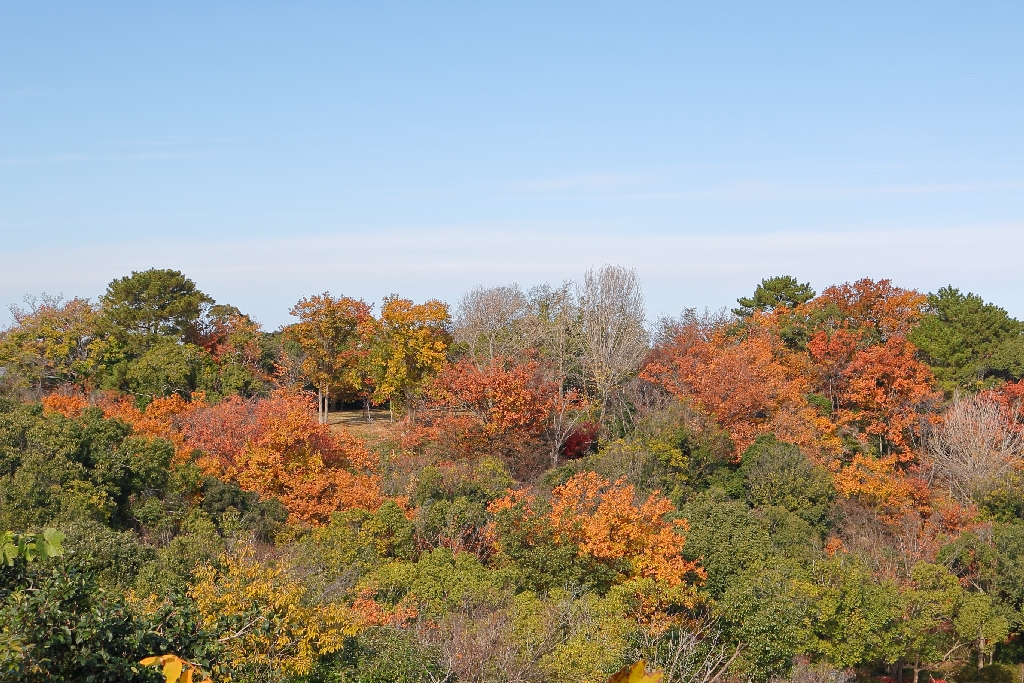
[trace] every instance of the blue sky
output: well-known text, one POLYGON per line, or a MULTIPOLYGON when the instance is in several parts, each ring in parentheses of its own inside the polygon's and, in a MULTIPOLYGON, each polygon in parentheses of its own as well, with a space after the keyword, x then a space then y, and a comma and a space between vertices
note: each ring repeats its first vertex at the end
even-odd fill
POLYGON ((765 277, 786 272, 821 287, 868 275, 928 291, 952 282, 1024 316, 1024 3, 339 3, 0 3, 0 7, 0 305, 43 291, 96 297, 111 278, 154 266, 181 269, 219 301, 234 303, 272 328, 288 321, 287 310, 299 297, 326 290, 374 301, 389 293, 454 300, 476 284, 559 282, 606 262, 635 266, 644 281, 651 317, 693 306, 725 307, 765 277))

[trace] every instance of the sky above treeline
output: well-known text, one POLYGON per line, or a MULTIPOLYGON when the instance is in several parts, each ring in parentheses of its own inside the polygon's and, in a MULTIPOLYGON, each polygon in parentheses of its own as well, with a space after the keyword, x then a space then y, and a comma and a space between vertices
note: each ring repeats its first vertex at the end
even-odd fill
POLYGON ((227 3, 6 3, 0 3, 0 305, 42 292, 97 297, 112 278, 152 267, 181 269, 218 301, 235 304, 271 328, 289 322, 288 309, 300 297, 323 291, 377 301, 386 294, 454 301, 477 284, 556 282, 607 262, 635 267, 644 283, 651 318, 688 307, 727 307, 769 275, 791 274, 820 288, 867 275, 930 292, 950 282, 1024 316, 1024 3, 227 3))

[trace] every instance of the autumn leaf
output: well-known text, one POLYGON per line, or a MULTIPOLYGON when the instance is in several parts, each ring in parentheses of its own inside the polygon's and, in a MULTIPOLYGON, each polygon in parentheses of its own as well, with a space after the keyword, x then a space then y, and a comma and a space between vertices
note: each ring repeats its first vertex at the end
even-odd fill
POLYGON ((165 678, 165 683, 192 683, 194 675, 204 676, 198 666, 177 656, 177 655, 152 656, 142 659, 139 664, 149 667, 162 667, 162 672, 165 678))
POLYGON ((276 562, 257 558, 252 547, 244 546, 221 558, 221 570, 208 566, 198 569, 197 582, 188 589, 201 617, 203 628, 222 634, 223 656, 231 666, 257 665, 269 668, 276 673, 297 676, 309 676, 319 656, 339 651, 346 639, 354 635, 359 629, 358 614, 341 602, 320 602, 295 575, 294 567, 282 560, 276 562))
POLYGON ((645 661, 641 660, 630 666, 626 666, 609 678, 607 683, 661 683, 664 674, 660 671, 649 674, 646 673, 646 666, 645 661))
POLYGON ((702 578, 704 574, 698 563, 685 560, 683 554, 687 524, 684 520, 669 521, 665 517, 675 509, 670 501, 655 490, 641 505, 634 504, 635 488, 621 480, 612 483, 594 472, 585 472, 574 476, 553 491, 549 518, 553 529, 562 538, 577 545, 582 552, 600 561, 612 562, 619 559, 628 559, 635 575, 648 577, 663 581, 672 586, 679 585, 689 578, 702 578))
POLYGON ((812 313, 817 312, 825 316, 828 325, 849 327, 873 334, 877 340, 883 341, 894 336, 906 336, 922 318, 927 300, 926 296, 914 290, 908 290, 894 286, 888 278, 876 281, 864 278, 853 283, 847 283, 828 287, 816 298, 805 305, 804 310, 812 313))

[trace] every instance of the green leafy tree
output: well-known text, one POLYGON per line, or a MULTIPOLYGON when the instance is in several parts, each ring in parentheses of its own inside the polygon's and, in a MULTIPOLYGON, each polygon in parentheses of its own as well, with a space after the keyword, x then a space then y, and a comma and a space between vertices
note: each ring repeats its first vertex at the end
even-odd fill
POLYGON ((49 528, 40 533, 34 534, 21 534, 10 531, 0 533, 0 560, 4 561, 9 568, 14 568, 16 560, 23 560, 28 563, 39 559, 43 560, 63 555, 62 542, 65 534, 55 529, 49 528))
POLYGON ((497 578, 473 555, 464 552, 456 556, 447 548, 437 548, 422 554, 416 562, 396 560, 383 565, 364 579, 364 585, 372 589, 378 600, 384 604, 395 605, 404 600, 413 600, 423 616, 439 618, 451 612, 467 601, 484 603, 498 588, 497 578))
POLYGON ((163 496, 170 480, 168 469, 174 449, 166 440, 131 436, 131 428, 119 420, 105 419, 98 409, 87 410, 80 418, 69 418, 57 413, 44 415, 37 405, 0 404, 0 526, 27 528, 91 520, 120 528, 130 527, 135 503, 146 496, 163 496))
POLYGON ((936 562, 948 567, 964 587, 971 603, 961 619, 958 630, 977 634, 979 665, 984 664, 984 654, 991 660, 995 643, 1002 639, 999 635, 1002 621, 1019 631, 1024 600, 1024 525, 1017 523, 998 523, 993 523, 990 538, 984 538, 973 532, 966 532, 940 550, 936 562))
POLYGON ((0 575, 0 679, 26 681, 80 681, 153 680, 149 676, 138 673, 137 660, 146 654, 142 640, 145 632, 138 627, 124 603, 101 590, 90 573, 71 563, 56 561, 45 563, 19 563, 0 575))
MULTIPOLYGON (((337 669, 341 669, 351 676, 351 680, 361 683, 431 683, 444 679, 445 671, 441 664, 441 654, 437 648, 420 642, 412 631, 386 627, 374 627, 365 630, 347 643, 346 648, 340 655, 320 665, 325 674, 334 674, 337 669)), ((325 675, 323 680, 331 680, 325 675)))
POLYGON ((816 295, 809 283, 799 283, 797 279, 791 276, 777 276, 761 280, 760 284, 756 287, 752 297, 741 297, 736 300, 741 306, 732 310, 737 316, 748 317, 756 311, 771 311, 778 307, 793 308, 810 300, 816 295))
POLYGON ((727 635, 743 646, 737 667, 747 680, 757 683, 764 683, 776 677, 786 676, 792 665, 793 656, 800 651, 801 643, 800 625, 803 620, 800 603, 796 598, 793 582, 783 566, 757 566, 736 576, 718 602, 727 635))
POLYGON ((928 296, 928 313, 910 335, 910 339, 918 348, 947 393, 958 389, 977 390, 1001 379, 1018 379, 1024 375, 1024 325, 1014 319, 1003 309, 972 293, 963 294, 957 288, 947 286, 928 296))
POLYGON ((147 347, 157 338, 166 337, 182 341, 190 332, 194 334, 204 310, 215 301, 198 289, 193 281, 183 275, 180 271, 167 269, 149 269, 114 280, 108 286, 106 292, 100 299, 102 315, 117 334, 125 335, 147 347))
POLYGON ((198 571, 207 566, 216 565, 225 548, 225 542, 210 516, 202 510, 192 509, 186 515, 178 531, 171 541, 157 551, 155 560, 141 569, 137 577, 135 587, 142 595, 170 596, 184 594, 190 584, 194 583, 198 571))
POLYGON ((698 560, 707 572, 704 590, 718 600, 733 584, 737 576, 752 567, 765 565, 776 558, 775 550, 764 521, 742 501, 726 500, 720 489, 713 489, 689 502, 681 508, 681 514, 690 524, 684 551, 685 557, 690 560, 698 560))
POLYGON ((836 494, 828 471, 812 464, 796 445, 777 440, 773 434, 761 435, 744 451, 739 472, 743 478, 749 504, 757 508, 780 507, 796 515, 819 530, 823 530, 828 523, 828 513, 836 494))
POLYGON ((99 582, 91 553, 61 552, 59 532, 50 529, 34 539, 40 555, 21 554, 8 565, 0 565, 0 680, 33 682, 126 681, 159 681, 156 673, 138 666, 139 660, 154 651, 176 651, 207 664, 216 649, 213 639, 199 628, 194 613, 187 605, 173 605, 170 601, 149 615, 136 614, 125 600, 122 591, 109 589, 99 582))
POLYGON ((991 653, 996 643, 1007 636, 1009 623, 992 602, 991 595, 966 592, 955 575, 943 566, 923 562, 916 564, 911 573, 912 583, 904 592, 903 656, 914 671, 913 683, 918 683, 920 671, 932 668, 957 657, 973 648, 978 652, 979 668, 991 653))
POLYGON ((797 593, 807 605, 803 651, 817 657, 823 657, 835 667, 846 668, 881 662, 892 663, 900 654, 900 625, 903 614, 901 597, 895 584, 876 582, 864 564, 849 556, 837 555, 831 560, 818 562, 812 565, 808 577, 797 582, 797 593))
POLYGON ((124 377, 121 388, 137 396, 149 399, 177 394, 187 399, 195 390, 215 389, 219 375, 215 362, 205 350, 193 344, 182 344, 169 340, 160 340, 138 358, 124 366, 124 377))

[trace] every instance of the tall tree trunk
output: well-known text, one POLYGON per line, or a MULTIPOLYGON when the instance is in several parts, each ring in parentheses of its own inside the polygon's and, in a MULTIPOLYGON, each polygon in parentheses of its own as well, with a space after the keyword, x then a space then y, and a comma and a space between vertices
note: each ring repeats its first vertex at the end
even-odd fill
POLYGON ((324 424, 329 424, 329 416, 330 402, 329 385, 325 386, 324 407, 324 424))

